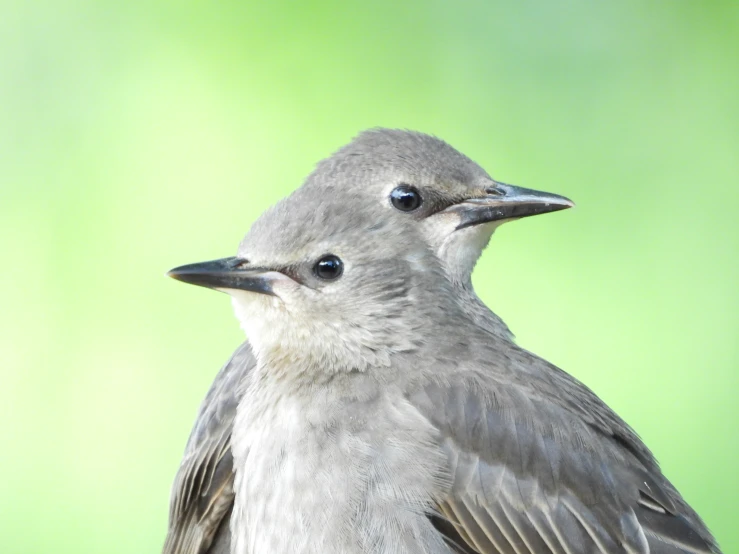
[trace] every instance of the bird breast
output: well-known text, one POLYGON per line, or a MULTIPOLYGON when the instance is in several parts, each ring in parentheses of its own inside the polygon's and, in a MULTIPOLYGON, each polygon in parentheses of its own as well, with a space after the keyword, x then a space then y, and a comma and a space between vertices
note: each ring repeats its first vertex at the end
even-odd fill
POLYGON ((449 479, 444 473, 445 455, 437 445, 436 430, 399 394, 379 389, 361 399, 341 397, 329 387, 303 395, 268 377, 255 376, 248 385, 246 394, 238 409, 232 442, 234 457, 236 502, 232 517, 234 554, 314 554, 377 552, 446 552, 425 515, 448 488, 449 479), (402 543, 410 544, 410 549, 397 548, 402 543))

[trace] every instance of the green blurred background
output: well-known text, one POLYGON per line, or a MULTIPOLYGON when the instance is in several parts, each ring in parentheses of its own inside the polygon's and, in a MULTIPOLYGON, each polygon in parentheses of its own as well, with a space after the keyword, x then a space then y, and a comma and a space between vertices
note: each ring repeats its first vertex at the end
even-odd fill
POLYGON ((577 209, 510 225, 501 229, 474 274, 478 293, 508 322, 522 344, 584 380, 632 424, 661 459, 665 471, 712 528, 727 554, 739 551, 737 455, 739 332, 739 2, 423 2, 227 3, 106 1, 2 2, 0 20, 0 416, 0 551, 4 553, 157 553, 164 539, 170 484, 199 403, 216 371, 242 339, 227 297, 170 281, 163 273, 177 264, 230 255, 259 212, 298 186, 314 164, 367 126, 407 127, 437 134, 479 162, 500 180, 568 195, 578 203, 577 209))

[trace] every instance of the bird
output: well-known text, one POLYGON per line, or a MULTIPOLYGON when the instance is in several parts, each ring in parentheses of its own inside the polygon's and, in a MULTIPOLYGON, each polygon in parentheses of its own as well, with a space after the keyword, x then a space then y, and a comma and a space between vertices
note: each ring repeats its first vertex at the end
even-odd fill
MULTIPOLYGON (((485 328, 467 310, 443 264, 410 220, 400 220, 386 207, 369 203, 357 209, 329 202, 303 186, 256 220, 234 257, 177 267, 169 274, 178 280, 227 292, 256 356, 257 364, 244 378, 231 438, 235 476, 231 550, 234 554, 273 553, 539 553, 543 552, 664 554, 721 552, 704 523, 662 473, 654 457, 632 429, 587 387, 550 363, 485 328)), ((468 211, 480 210, 479 202, 463 202, 444 208, 464 222, 468 211)), ((341 171, 325 179, 343 179, 341 171)))
MULTIPOLYGON (((515 339, 507 325, 478 298, 472 286, 471 275, 475 265, 497 227, 508 221, 569 208, 574 204, 563 196, 506 184, 495 180, 479 165, 441 139, 421 132, 398 129, 376 128, 361 132, 352 141, 318 164, 302 186, 311 194, 343 207, 381 206, 387 209, 387 216, 409 221, 416 226, 422 239, 440 259, 465 311, 481 326, 505 340, 515 339)), ((230 550, 230 533, 228 524, 233 503, 233 464, 230 444, 231 432, 241 391, 238 385, 257 363, 247 340, 233 354, 217 374, 200 407, 172 486, 168 531, 162 554, 227 554, 230 550)))

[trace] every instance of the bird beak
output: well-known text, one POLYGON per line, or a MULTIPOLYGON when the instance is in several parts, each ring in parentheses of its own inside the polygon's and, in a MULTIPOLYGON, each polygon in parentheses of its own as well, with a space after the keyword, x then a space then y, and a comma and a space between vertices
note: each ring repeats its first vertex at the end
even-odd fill
POLYGON ((224 291, 231 289, 242 290, 276 296, 272 286, 277 280, 290 278, 279 272, 260 268, 252 268, 244 267, 248 262, 242 258, 230 257, 210 261, 180 266, 169 271, 167 275, 177 280, 196 285, 224 291))
POLYGON ((550 193, 495 182, 492 186, 487 187, 483 196, 467 199, 445 210, 457 213, 461 219, 456 230, 471 226, 497 221, 516 219, 557 211, 573 207, 574 203, 566 197, 550 193))

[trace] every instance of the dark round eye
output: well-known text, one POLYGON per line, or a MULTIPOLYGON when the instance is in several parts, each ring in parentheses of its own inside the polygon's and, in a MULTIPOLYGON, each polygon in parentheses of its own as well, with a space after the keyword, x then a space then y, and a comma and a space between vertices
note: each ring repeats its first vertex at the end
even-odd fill
POLYGON ((317 277, 326 280, 331 280, 336 279, 342 275, 343 271, 343 262, 336 255, 326 255, 317 262, 314 267, 314 272, 317 277))
POLYGON ((418 190, 412 186, 403 184, 392 190, 390 197, 392 205, 398 210, 406 212, 411 212, 421 206, 422 202, 422 198, 418 190))

